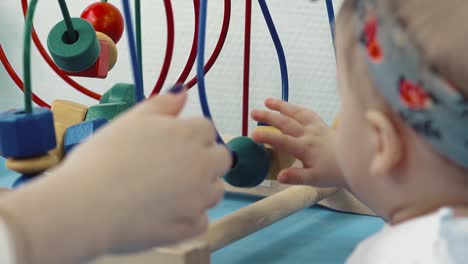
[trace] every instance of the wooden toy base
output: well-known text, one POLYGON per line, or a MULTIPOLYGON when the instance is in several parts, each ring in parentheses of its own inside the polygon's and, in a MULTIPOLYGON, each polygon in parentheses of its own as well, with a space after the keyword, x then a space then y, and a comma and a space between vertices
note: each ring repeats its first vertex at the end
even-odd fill
POLYGON ((93 262, 95 264, 118 264, 122 263, 143 264, 161 263, 170 264, 210 264, 210 254, 232 243, 256 232, 270 225, 283 219, 296 212, 309 207, 324 199, 336 193, 337 189, 321 189, 304 186, 293 186, 232 213, 231 214, 212 223, 206 233, 195 239, 173 247, 157 249, 145 253, 133 255, 114 257, 104 257, 93 262))

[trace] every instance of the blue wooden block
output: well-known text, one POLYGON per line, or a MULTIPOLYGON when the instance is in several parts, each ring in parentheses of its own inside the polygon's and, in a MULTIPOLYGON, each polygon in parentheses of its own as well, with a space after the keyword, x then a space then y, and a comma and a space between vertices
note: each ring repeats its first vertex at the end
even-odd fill
POLYGON ((108 103, 91 106, 88 110, 85 121, 90 121, 102 118, 110 121, 122 113, 126 111, 132 107, 127 104, 122 102, 120 103, 108 103))
POLYGON ((92 135, 100 128, 107 123, 106 119, 101 118, 94 120, 80 123, 76 125, 69 127, 65 133, 64 146, 65 153, 68 153, 76 146, 92 135))
POLYGON ((56 144, 56 140, 52 112, 46 108, 34 108, 33 113, 26 113, 22 110, 17 110, 9 112, 0 113, 0 155, 4 157, 25 158, 42 155, 55 148, 56 144))
POLYGON ((18 179, 16 179, 12 185, 13 190, 14 189, 17 189, 30 182, 38 177, 40 175, 26 175, 22 174, 18 179))

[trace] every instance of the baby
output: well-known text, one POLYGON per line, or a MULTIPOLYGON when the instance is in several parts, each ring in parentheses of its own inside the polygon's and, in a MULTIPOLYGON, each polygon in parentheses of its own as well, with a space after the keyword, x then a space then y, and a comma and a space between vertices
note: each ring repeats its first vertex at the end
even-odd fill
POLYGON ((305 184, 323 187, 345 187, 388 222, 388 226, 359 245, 347 263, 466 263, 468 256, 468 76, 468 58, 466 48, 468 41, 468 0, 345 0, 337 20, 337 51, 339 87, 342 104, 339 124, 336 132, 325 125, 318 115, 304 108, 274 99, 268 99, 265 104, 271 111, 253 110, 252 115, 255 120, 271 124, 282 131, 283 135, 257 132, 252 135, 257 142, 266 143, 291 154, 303 162, 304 168, 283 170, 278 177, 281 182, 291 184, 305 184))

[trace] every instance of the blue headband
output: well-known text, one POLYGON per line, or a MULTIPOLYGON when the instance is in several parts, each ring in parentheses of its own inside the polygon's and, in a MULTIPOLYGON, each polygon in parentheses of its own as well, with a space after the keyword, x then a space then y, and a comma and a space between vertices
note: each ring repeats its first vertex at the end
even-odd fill
POLYGON ((359 42, 366 59, 370 74, 381 94, 390 105, 413 129, 424 137, 439 152, 454 162, 468 169, 468 99, 463 96, 455 86, 431 69, 411 42, 409 36, 404 31, 401 25, 392 14, 387 1, 365 0, 356 0, 356 23, 359 42))

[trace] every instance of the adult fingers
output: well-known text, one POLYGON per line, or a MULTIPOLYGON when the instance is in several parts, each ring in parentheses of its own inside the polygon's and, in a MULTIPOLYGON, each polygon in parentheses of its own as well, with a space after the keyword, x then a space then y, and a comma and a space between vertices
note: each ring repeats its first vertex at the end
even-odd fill
POLYGON ((185 105, 187 98, 187 93, 183 92, 178 94, 171 94, 161 95, 155 96, 141 103, 136 107, 135 111, 141 114, 145 113, 146 114, 155 114, 172 116, 176 116, 180 114, 185 105))

